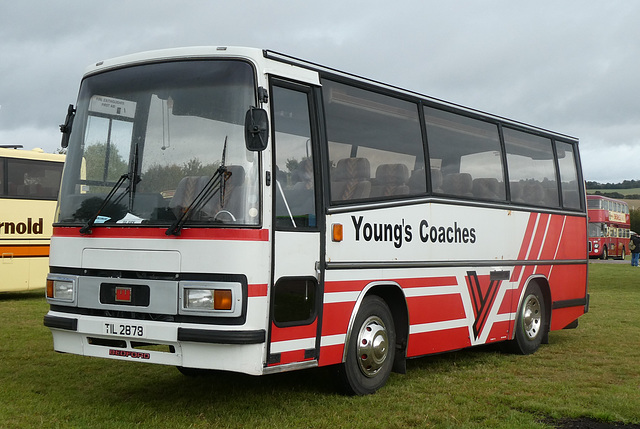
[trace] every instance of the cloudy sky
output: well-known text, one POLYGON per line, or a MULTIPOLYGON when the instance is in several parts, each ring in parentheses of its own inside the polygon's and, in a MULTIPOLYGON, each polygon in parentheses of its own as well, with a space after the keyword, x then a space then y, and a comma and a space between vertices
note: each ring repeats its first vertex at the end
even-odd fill
POLYGON ((58 126, 64 119, 68 104, 75 104, 79 83, 86 66, 104 59, 145 50, 184 46, 248 46, 271 49, 491 113, 578 137, 586 180, 613 182, 640 177, 640 2, 633 0, 536 0, 393 0, 326 0, 318 3, 300 0, 170 1, 160 0, 60 1, 25 0, 0 2, 0 144, 21 144, 26 148, 41 147, 53 153, 61 141, 58 126))

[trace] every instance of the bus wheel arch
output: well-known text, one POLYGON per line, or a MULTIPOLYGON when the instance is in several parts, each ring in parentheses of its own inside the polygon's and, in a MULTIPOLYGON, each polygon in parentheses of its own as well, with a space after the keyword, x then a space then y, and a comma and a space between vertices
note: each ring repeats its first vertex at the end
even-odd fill
POLYGON ((340 372, 346 391, 351 394, 364 395, 373 393, 384 385, 392 371, 404 373, 406 366, 406 347, 408 336, 408 312, 403 293, 398 285, 370 285, 358 300, 353 312, 345 343, 343 362, 340 366, 340 372))
POLYGON ((551 299, 550 288, 547 279, 542 277, 537 277, 528 281, 518 304, 516 316, 514 324, 514 332, 513 339, 509 342, 510 350, 515 353, 524 355, 533 353, 539 348, 540 344, 547 344, 549 331, 551 322, 551 299))
POLYGON ((409 327, 408 308, 404 294, 399 286, 391 285, 379 285, 372 289, 369 293, 378 296, 384 300, 388 306, 391 312, 395 329, 396 336, 395 347, 395 356, 393 368, 394 373, 406 374, 406 353, 409 335, 409 327))

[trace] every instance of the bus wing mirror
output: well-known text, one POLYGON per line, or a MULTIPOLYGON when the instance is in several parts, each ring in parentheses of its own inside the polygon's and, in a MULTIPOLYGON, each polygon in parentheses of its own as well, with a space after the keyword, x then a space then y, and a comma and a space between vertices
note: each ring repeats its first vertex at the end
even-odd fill
POLYGON ((245 141, 247 150, 254 151, 262 151, 267 148, 268 136, 268 119, 266 110, 258 108, 252 107, 247 112, 245 118, 245 141))
POLYGON ((68 108, 67 117, 66 115, 65 123, 60 125, 60 130, 62 133, 61 148, 67 148, 69 143, 69 137, 72 129, 74 118, 75 118, 76 110, 71 103, 68 108))

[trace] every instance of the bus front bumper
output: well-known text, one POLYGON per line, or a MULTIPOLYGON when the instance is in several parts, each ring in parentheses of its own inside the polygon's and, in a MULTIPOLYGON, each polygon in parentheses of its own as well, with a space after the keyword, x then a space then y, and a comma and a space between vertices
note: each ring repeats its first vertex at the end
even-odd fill
POLYGON ((158 321, 143 321, 132 319, 120 319, 61 313, 50 311, 44 318, 44 325, 51 329, 55 350, 59 352, 112 359, 196 368, 222 370, 246 373, 252 375, 259 375, 263 373, 263 358, 266 346, 266 332, 262 330, 221 330, 217 327, 158 321))

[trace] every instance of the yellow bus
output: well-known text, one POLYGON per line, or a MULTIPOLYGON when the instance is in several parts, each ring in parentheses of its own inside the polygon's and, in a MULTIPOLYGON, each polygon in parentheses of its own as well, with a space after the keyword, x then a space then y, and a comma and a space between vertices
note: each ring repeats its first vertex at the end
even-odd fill
POLYGON ((27 150, 19 150, 19 146, 0 146, 0 292, 29 290, 45 287, 48 270, 49 250, 53 217, 55 212, 65 156, 60 154, 46 154, 41 149, 27 150))

